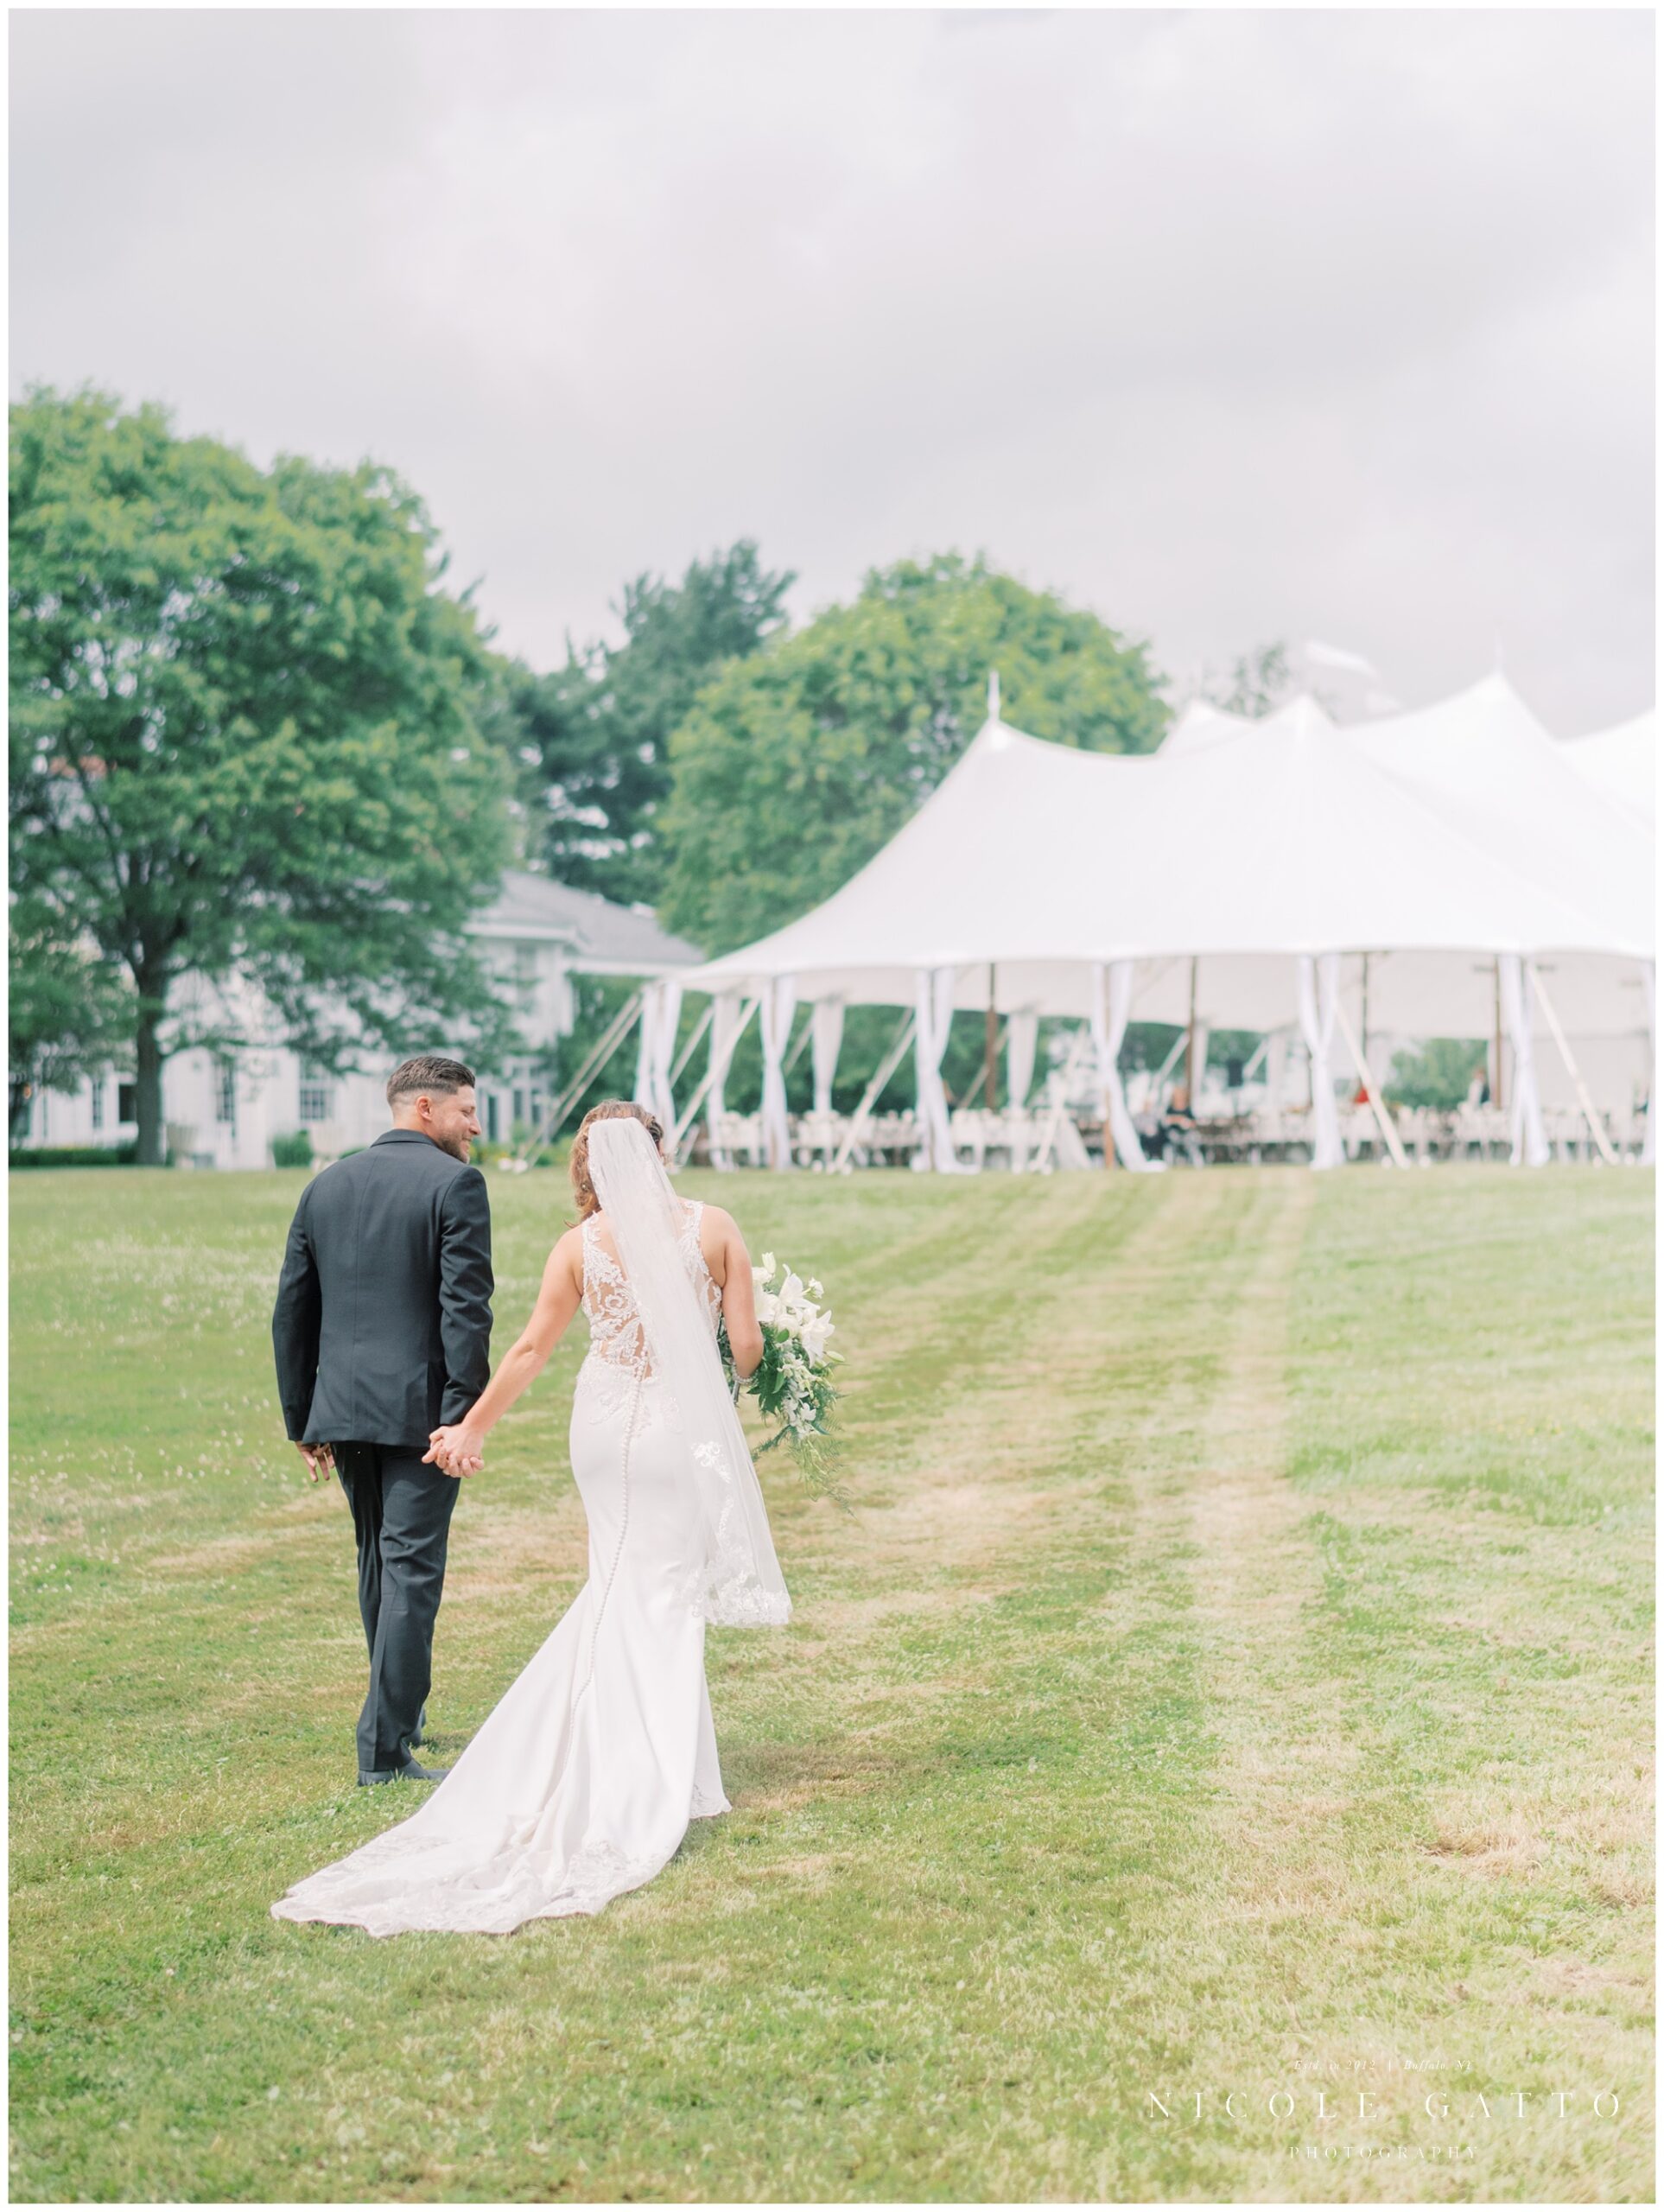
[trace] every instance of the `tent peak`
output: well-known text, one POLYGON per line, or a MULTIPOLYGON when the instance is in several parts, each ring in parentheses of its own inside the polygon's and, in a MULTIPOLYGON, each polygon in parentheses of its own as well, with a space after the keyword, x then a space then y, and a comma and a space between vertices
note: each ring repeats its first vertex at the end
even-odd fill
POLYGON ((997 670, 990 669, 988 679, 988 720, 997 724, 1001 720, 1000 683, 997 670))

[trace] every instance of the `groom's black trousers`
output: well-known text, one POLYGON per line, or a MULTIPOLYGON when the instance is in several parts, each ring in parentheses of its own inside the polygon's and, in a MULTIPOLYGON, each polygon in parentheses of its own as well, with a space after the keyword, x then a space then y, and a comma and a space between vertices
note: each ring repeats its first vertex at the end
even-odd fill
POLYGON ((370 1685, 357 1730, 360 1774, 384 1774, 408 1761, 419 1714, 430 1689, 433 1633, 442 1589, 449 1525, 460 1482, 422 1460, 422 1448, 358 1442, 334 1446, 336 1467, 352 1511, 357 1538, 359 1604, 370 1658, 370 1685))

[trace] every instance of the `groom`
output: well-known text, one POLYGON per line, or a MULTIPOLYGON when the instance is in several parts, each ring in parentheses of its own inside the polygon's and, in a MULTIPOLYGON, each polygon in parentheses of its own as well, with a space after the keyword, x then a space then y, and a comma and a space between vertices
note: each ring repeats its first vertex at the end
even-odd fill
POLYGON ((473 1071, 454 1058, 427 1055, 403 1062, 386 1087, 394 1124, 366 1149, 326 1167, 303 1190, 289 1233, 272 1322, 280 1395, 289 1437, 297 1444, 314 1481, 337 1471, 349 1502, 357 1536, 359 1603, 370 1656, 370 1685, 358 1727, 359 1783, 434 1779, 446 1772, 416 1762, 431 1670, 431 1649, 458 1481, 423 1459, 435 1427, 460 1420, 488 1382, 492 1281, 488 1196, 484 1175, 468 1164, 472 1141, 480 1135, 473 1071))

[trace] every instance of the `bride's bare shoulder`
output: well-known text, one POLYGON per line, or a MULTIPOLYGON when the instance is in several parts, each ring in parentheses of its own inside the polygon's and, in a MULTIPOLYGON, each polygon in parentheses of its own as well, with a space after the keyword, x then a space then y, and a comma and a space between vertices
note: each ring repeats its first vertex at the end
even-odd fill
POLYGON ((583 1267, 583 1224, 580 1223, 566 1230, 559 1237, 551 1250, 547 1266, 549 1272, 568 1274, 581 1287, 583 1267))

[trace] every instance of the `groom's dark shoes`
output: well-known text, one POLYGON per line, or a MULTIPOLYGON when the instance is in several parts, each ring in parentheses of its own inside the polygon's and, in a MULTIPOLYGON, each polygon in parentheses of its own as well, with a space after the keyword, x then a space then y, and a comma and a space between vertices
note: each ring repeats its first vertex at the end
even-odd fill
POLYGON ((397 1766, 381 1770, 359 1770, 358 1779, 359 1786, 372 1786, 398 1780, 429 1781, 444 1778, 450 1770, 425 1767, 412 1758, 397 1766))

